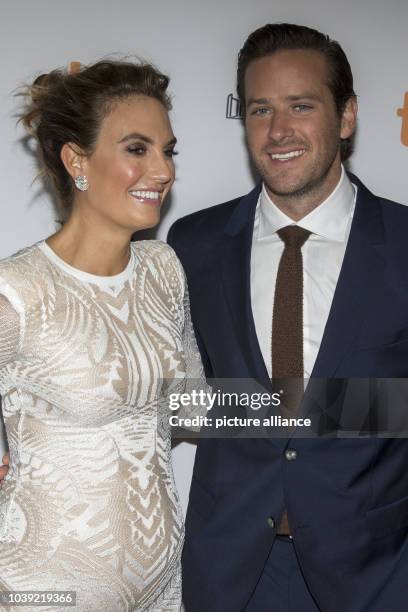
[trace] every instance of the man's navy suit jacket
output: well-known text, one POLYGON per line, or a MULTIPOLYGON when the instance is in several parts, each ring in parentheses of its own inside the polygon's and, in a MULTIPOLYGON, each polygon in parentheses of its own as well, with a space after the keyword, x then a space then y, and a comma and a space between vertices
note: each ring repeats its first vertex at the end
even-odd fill
MULTIPOLYGON (((243 612, 261 576, 276 533, 269 516, 274 518, 276 526, 285 506, 288 512, 298 558, 311 592, 323 612, 407 612, 408 600, 408 442, 405 438, 363 437, 348 438, 202 439, 198 444, 186 523, 186 540, 183 558, 184 598, 187 612, 243 612), (287 447, 297 450, 297 460, 284 460, 287 447)), ((355 212, 343 264, 312 376, 324 378, 408 377, 408 207, 373 196, 354 176, 358 191, 355 212)), ((270 383, 256 335, 250 300, 250 259, 254 218, 260 185, 246 196, 184 217, 172 226, 168 239, 183 263, 188 281, 193 322, 207 375, 218 378, 255 378, 267 387, 270 383)))

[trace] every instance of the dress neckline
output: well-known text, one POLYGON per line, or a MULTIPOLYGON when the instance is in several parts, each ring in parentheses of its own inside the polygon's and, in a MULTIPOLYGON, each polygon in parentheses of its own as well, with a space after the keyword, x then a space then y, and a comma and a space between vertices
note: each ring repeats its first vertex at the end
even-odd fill
POLYGON ((68 274, 84 282, 97 285, 103 287, 110 287, 125 283, 133 274, 136 263, 136 256, 134 252, 134 245, 131 244, 130 255, 129 261, 124 270, 118 274, 110 276, 102 276, 89 273, 72 266, 59 257, 46 242, 45 239, 37 244, 37 246, 44 255, 54 264, 68 274))

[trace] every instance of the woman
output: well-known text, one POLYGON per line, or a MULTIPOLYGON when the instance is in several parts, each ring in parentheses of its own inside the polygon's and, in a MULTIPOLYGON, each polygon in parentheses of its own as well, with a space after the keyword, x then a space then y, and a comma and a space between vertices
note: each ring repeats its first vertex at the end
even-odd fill
POLYGON ((170 388, 178 388, 186 377, 199 378, 202 370, 191 325, 185 279, 176 256, 168 246, 158 241, 130 242, 133 232, 158 224, 161 206, 174 181, 174 138, 168 115, 167 78, 148 65, 103 60, 70 75, 58 70, 38 78, 29 91, 29 101, 21 120, 37 139, 40 157, 67 219, 60 230, 46 240, 29 247, 0 263, 0 389, 3 401, 3 414, 10 451, 10 470, 0 490, 0 590, 77 591, 76 610, 179 610, 181 604, 180 557, 183 540, 183 522, 170 461, 170 438, 165 399, 170 388))

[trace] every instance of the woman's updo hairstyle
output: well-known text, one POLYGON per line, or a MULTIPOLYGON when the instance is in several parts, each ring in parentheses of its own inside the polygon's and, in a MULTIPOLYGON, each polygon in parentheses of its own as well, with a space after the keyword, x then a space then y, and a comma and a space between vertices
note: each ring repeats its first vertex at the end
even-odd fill
POLYGON ((77 63, 70 65, 75 66, 75 70, 56 69, 35 79, 32 85, 27 87, 24 92, 27 102, 20 119, 30 134, 36 138, 43 167, 42 174, 50 182, 58 197, 60 207, 65 214, 71 209, 74 193, 74 183, 64 166, 60 156, 62 146, 66 143, 70 142, 76 145, 87 155, 92 154, 103 119, 118 101, 133 95, 142 95, 154 98, 161 102, 166 109, 170 111, 171 103, 167 90, 169 78, 157 71, 155 67, 146 63, 135 63, 124 61, 103 60, 94 64, 82 67, 77 63))

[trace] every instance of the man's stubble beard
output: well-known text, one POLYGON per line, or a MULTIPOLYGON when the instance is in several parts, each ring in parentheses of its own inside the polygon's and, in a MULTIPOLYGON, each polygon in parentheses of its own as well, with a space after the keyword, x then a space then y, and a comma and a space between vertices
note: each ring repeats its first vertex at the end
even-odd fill
POLYGON ((320 190, 331 170, 336 160, 340 147, 335 148, 333 151, 331 157, 323 169, 317 176, 313 176, 313 168, 311 173, 312 175, 310 179, 306 179, 305 182, 298 186, 289 186, 285 189, 278 189, 268 178, 268 173, 264 171, 261 165, 257 163, 253 156, 251 156, 256 169, 263 181, 273 201, 273 194, 279 198, 287 198, 291 200, 302 199, 308 196, 313 196, 313 194, 318 194, 320 190))

